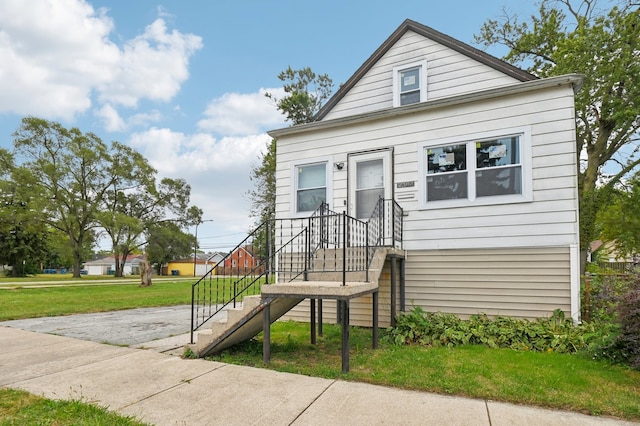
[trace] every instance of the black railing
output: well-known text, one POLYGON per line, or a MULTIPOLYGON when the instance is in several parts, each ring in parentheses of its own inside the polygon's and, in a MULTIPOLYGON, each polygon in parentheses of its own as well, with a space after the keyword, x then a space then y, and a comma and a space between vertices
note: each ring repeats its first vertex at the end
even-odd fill
POLYGON ((287 282, 295 280, 309 280, 312 273, 323 273, 326 280, 327 273, 335 273, 333 280, 346 284, 348 273, 365 272, 365 281, 369 281, 368 270, 376 248, 382 246, 397 246, 402 244, 402 209, 395 201, 380 199, 368 221, 359 220, 344 213, 332 212, 324 202, 309 218, 270 219, 262 224, 252 232, 212 269, 192 286, 191 342, 193 343, 193 333, 220 311, 229 306, 235 306, 244 296, 260 294, 261 286, 273 282, 287 282))

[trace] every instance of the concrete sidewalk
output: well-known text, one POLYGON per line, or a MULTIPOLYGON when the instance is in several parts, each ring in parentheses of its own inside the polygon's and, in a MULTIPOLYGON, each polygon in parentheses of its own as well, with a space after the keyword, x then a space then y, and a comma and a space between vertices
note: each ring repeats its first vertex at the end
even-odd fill
POLYGON ((407 391, 360 383, 323 379, 201 360, 187 360, 154 351, 107 345, 94 342, 0 326, 0 387, 20 388, 49 398, 66 399, 82 399, 155 425, 342 425, 543 425, 632 425, 627 422, 566 412, 531 408, 496 402, 444 396, 422 392, 407 391))

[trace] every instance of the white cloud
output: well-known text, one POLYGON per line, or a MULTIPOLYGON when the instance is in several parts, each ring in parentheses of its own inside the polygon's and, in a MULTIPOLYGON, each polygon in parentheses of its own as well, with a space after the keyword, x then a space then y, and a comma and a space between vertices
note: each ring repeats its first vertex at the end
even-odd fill
POLYGON ((188 67, 189 59, 202 45, 201 37, 190 34, 183 34, 175 30, 168 32, 164 19, 156 19, 151 25, 147 26, 143 34, 127 42, 121 54, 115 77, 101 85, 99 89, 101 101, 114 103, 129 107, 135 107, 141 98, 163 101, 167 101, 177 94, 182 84, 189 76, 188 67))
POLYGON ((249 178, 252 167, 256 164, 270 138, 267 134, 218 138, 206 133, 185 134, 165 128, 152 128, 146 131, 132 134, 129 144, 144 155, 157 170, 159 177, 183 178, 191 185, 191 202, 204 210, 205 217, 214 219, 217 227, 233 232, 244 232, 248 230, 253 220, 249 217, 249 201, 245 194, 253 186, 249 178))
POLYGON ((122 118, 117 110, 110 104, 106 104, 94 111, 94 115, 101 121, 105 130, 111 132, 120 132, 128 130, 134 127, 145 127, 151 123, 156 123, 160 121, 162 117, 161 113, 157 110, 153 110, 148 113, 140 113, 134 114, 125 119, 122 118))
POLYGON ((204 118, 198 122, 198 127, 202 130, 228 135, 243 135, 260 133, 265 127, 272 128, 284 125, 284 117, 277 109, 271 100, 266 97, 265 93, 272 93, 281 98, 284 93, 283 89, 261 89, 256 93, 246 94, 228 93, 219 98, 210 101, 204 113, 204 118))
POLYGON ((188 68, 189 58, 203 45, 199 36, 168 30, 164 21, 159 18, 146 28, 143 34, 128 41, 120 48, 109 39, 115 25, 104 8, 96 10, 84 0, 30 0, 26 6, 24 0, 2 0, 0 6, 0 112, 37 115, 49 118, 70 119, 92 107, 92 94, 97 92, 102 103, 111 103, 95 109, 99 116, 112 126, 119 126, 115 113, 115 105, 135 107, 140 99, 167 101, 175 95, 189 75, 188 68))
POLYGON ((102 120, 104 129, 111 132, 121 131, 125 130, 126 126, 125 122, 120 116, 117 110, 110 104, 106 104, 98 109, 94 111, 94 115, 102 120))

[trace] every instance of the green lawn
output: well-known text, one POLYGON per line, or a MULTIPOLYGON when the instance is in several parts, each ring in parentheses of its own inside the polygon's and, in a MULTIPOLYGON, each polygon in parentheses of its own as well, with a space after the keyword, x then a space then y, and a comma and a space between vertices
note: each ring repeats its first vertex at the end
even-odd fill
POLYGON ((16 319, 108 311, 146 307, 163 306, 168 306, 191 303, 191 288, 193 280, 155 282, 149 287, 140 287, 138 283, 124 284, 102 284, 63 286, 54 286, 31 288, 22 287, 0 290, 0 321, 16 319))
POLYGON ((59 426, 68 425, 80 426, 85 425, 141 426, 145 424, 130 417, 124 417, 108 411, 104 408, 79 401, 56 401, 38 397, 23 391, 10 389, 0 389, 0 425, 55 425, 59 426))

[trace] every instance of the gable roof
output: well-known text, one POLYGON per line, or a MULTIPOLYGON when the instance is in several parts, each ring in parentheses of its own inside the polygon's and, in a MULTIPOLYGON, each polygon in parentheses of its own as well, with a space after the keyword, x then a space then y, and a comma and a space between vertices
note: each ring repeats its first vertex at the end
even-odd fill
POLYGON ((322 120, 330 111, 376 63, 406 32, 412 31, 454 50, 499 71, 520 81, 524 82, 538 79, 539 78, 508 63, 447 35, 407 18, 389 37, 339 89, 319 111, 314 118, 314 121, 322 120))

